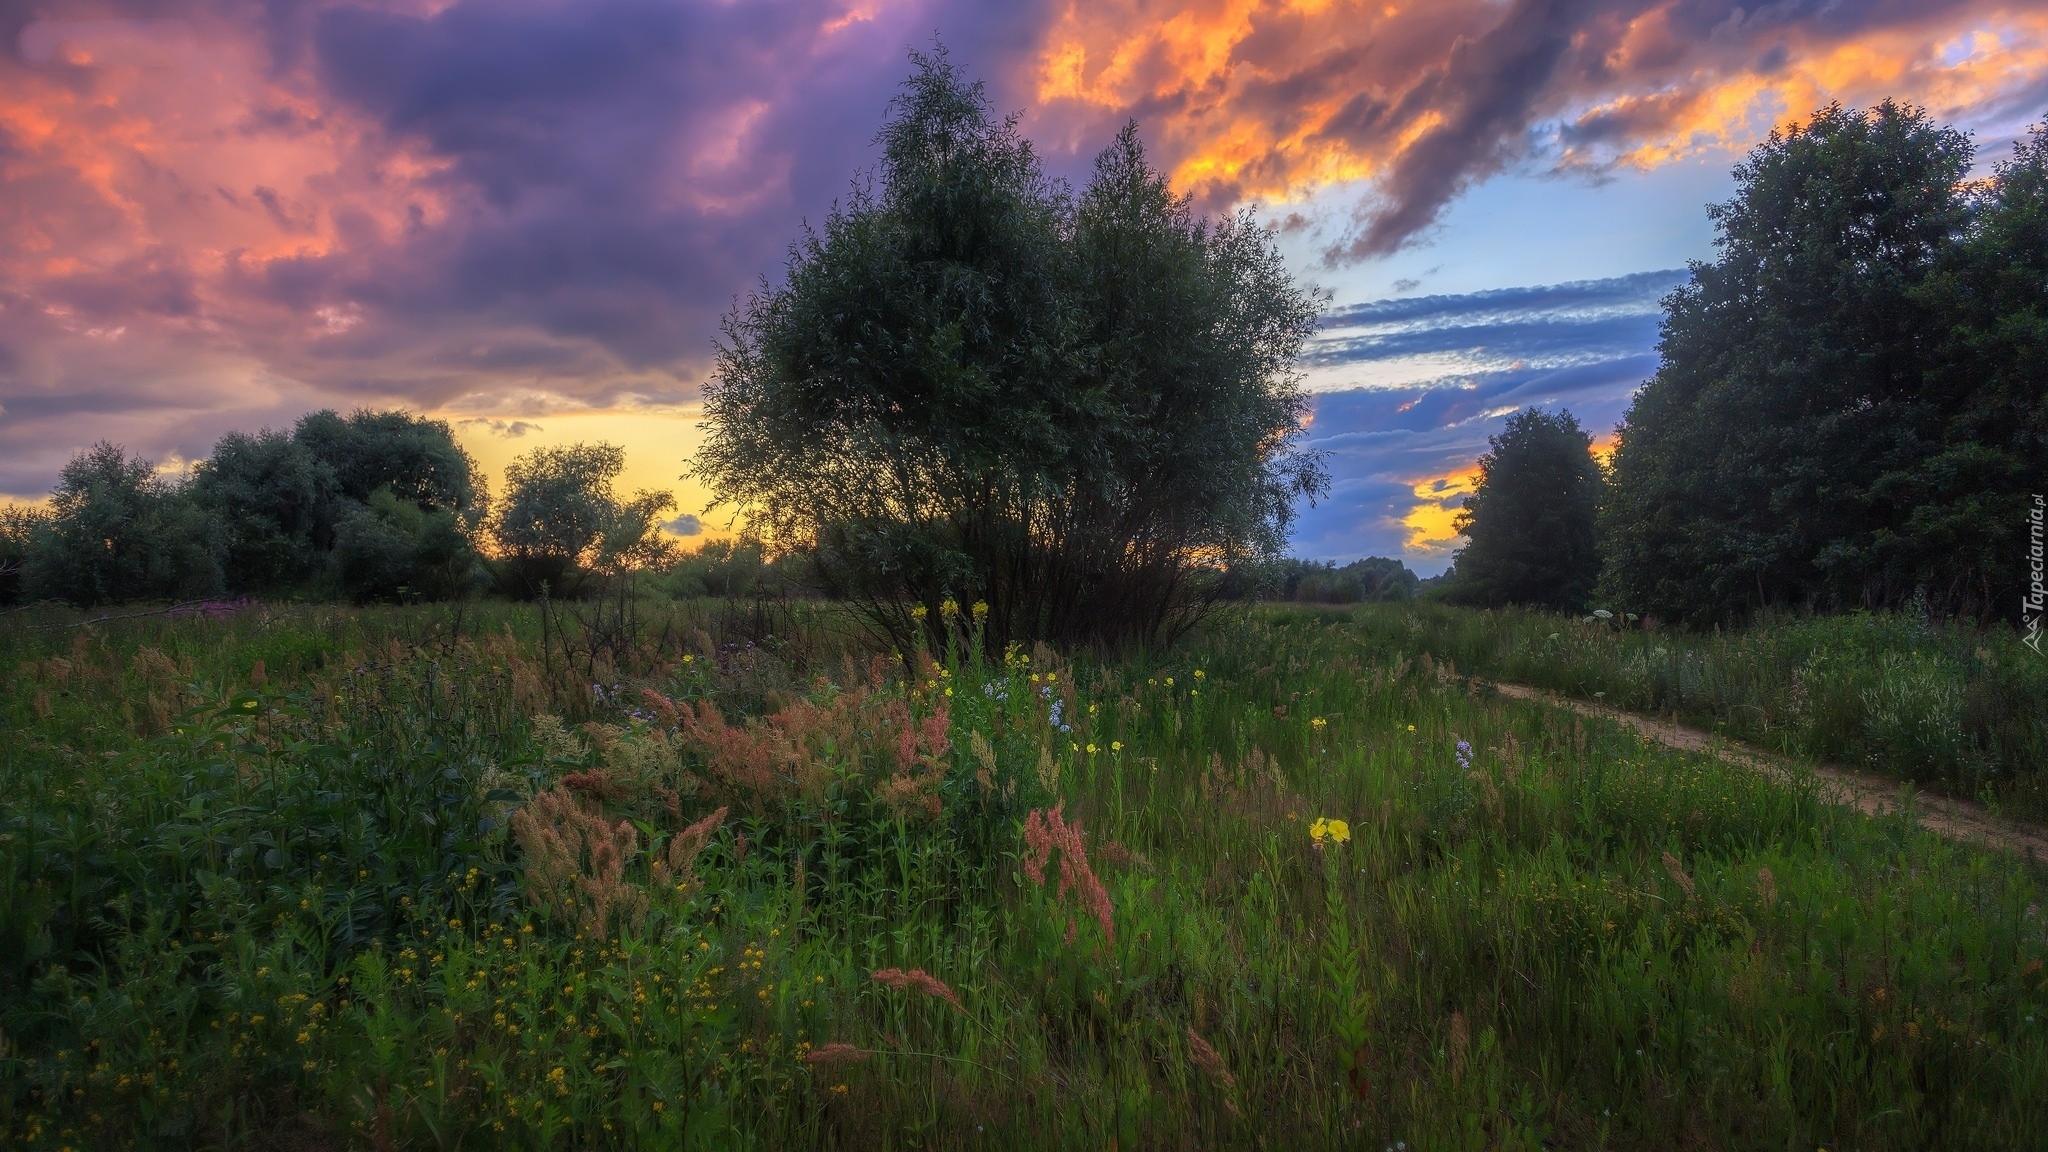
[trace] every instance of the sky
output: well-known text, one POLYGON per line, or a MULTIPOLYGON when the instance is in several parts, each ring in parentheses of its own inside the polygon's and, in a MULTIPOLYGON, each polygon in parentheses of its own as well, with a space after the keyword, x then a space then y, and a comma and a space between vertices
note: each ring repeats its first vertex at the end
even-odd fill
POLYGON ((1828 104, 1907 100, 1974 134, 1986 169, 2048 111, 2048 5, 1967 0, 1428 0, 1217 0, 1213 2, 881 0, 140 0, 112 3, 0 0, 0 499, 39 499, 75 452, 108 438, 175 471, 204 456, 222 431, 285 426, 314 408, 403 407, 448 419, 491 477, 532 446, 604 439, 627 449, 626 486, 672 490, 709 535, 729 522, 682 473, 700 435, 698 400, 723 312, 779 273, 790 242, 874 162, 874 138, 912 50, 939 40, 1038 144, 1051 170, 1077 179, 1120 124, 1134 117, 1153 156, 1207 213, 1255 207, 1299 275, 1328 294, 1327 314, 1300 367, 1315 402, 1306 443, 1328 455, 1333 491, 1300 513, 1293 549, 1317 560, 1398 555, 1423 575, 1442 570, 1457 544, 1451 524, 1487 440, 1518 407, 1568 408, 1603 443, 1656 363, 1658 300, 1714 249, 1704 207, 1732 193, 1731 167, 1772 128, 1828 104))

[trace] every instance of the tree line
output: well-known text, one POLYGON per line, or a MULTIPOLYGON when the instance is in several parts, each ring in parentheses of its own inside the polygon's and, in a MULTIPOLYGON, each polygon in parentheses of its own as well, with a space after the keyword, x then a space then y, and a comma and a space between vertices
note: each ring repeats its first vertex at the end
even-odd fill
POLYGON ((1991 618, 2009 616, 2025 585, 2026 509, 2048 466, 2048 130, 2037 126, 1985 180, 1969 179, 1976 151, 1967 135, 1910 106, 1887 102, 1865 111, 1832 106, 1769 136, 1735 169, 1736 195, 1708 209, 1717 232, 1715 260, 1692 263, 1690 280, 1663 300, 1659 371, 1638 391, 1619 428, 1610 468, 1593 461, 1590 436, 1569 413, 1519 412, 1480 461, 1481 479, 1459 520, 1469 542, 1458 554, 1446 594, 1465 603, 1612 609, 1698 626, 1736 620, 1762 610, 1836 611, 1914 606, 1933 613, 1991 618))
POLYGON ((675 505, 669 493, 618 494, 614 486, 625 465, 622 449, 604 443, 538 448, 508 467, 505 496, 497 502, 446 422, 399 411, 318 412, 302 417, 289 431, 230 432, 185 476, 162 476, 149 461, 101 441, 66 464, 45 508, 0 509, 0 603, 62 601, 83 607, 140 599, 188 600, 235 593, 295 594, 363 600, 445 599, 487 589, 516 596, 580 595, 594 578, 658 566, 672 559, 673 542, 660 531, 661 517, 675 505))

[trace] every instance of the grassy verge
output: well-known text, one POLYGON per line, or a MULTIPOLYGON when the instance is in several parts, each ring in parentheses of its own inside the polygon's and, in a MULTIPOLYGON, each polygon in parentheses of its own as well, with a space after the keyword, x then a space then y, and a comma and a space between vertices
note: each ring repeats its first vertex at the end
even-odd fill
POLYGON ((1650 633, 1531 611, 1477 611, 1420 604, 1366 606, 1355 615, 1357 628, 1378 643, 1429 652, 1471 674, 1552 689, 1633 710, 1668 714, 1791 754, 1833 760, 1987 802, 2015 816, 2048 820, 2048 661, 2022 646, 2014 632, 1896 614, 1778 618, 1746 630, 1712 634, 1650 633))
POLYGON ((2048 1140, 2048 943, 2039 877, 2011 861, 1945 845, 1900 820, 1872 822, 1712 761, 1655 749, 1614 728, 1472 692, 1439 661, 1344 614, 1268 609, 1216 627, 1170 658, 1072 666, 1045 652, 901 666, 852 658, 828 620, 741 640, 700 608, 646 619, 598 679, 539 653, 539 621, 508 609, 458 635, 426 613, 318 610, 8 635, 0 772, 0 1133, 30 1147, 1120 1146, 1994 1148, 2048 1140))

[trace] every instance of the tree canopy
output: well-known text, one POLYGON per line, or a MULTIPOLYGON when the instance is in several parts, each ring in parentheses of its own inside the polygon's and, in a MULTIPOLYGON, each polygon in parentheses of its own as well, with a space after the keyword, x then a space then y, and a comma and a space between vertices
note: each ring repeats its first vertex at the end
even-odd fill
POLYGON ((1600 572, 1597 521, 1604 479, 1591 453, 1591 439, 1570 412, 1546 413, 1531 407, 1513 415, 1500 435, 1490 438, 1490 450, 1479 459, 1479 482, 1458 516, 1457 525, 1470 542, 1455 555, 1455 577, 1448 585, 1448 597, 1456 602, 1490 606, 1523 605, 1574 611, 1584 607, 1600 572))
POLYGON ((1659 371, 1638 395, 1620 430, 1609 509, 1607 598, 1663 616, 1702 623, 1770 605, 1838 609, 1900 605, 1914 599, 1951 611, 1986 611, 2014 579, 2025 481, 2048 458, 2041 381, 2044 293, 2048 293, 2042 209, 2043 139, 2039 131, 1987 186, 1965 182, 1974 154, 1968 138, 1911 107, 1887 102, 1867 111, 1832 106, 1768 138, 1736 169, 1737 195, 1709 211, 1718 232, 1716 261, 1694 263, 1692 279, 1666 299, 1659 371))
POLYGON ((223 588, 222 562, 225 542, 218 524, 155 473, 152 463, 103 440, 65 464, 52 495, 48 515, 36 523, 26 559, 26 595, 32 599, 66 599, 83 607, 138 598, 185 598, 212 595, 223 588))
POLYGON ((642 491, 629 500, 615 495, 614 483, 624 468, 624 451, 613 445, 580 443, 558 448, 538 448, 517 458, 508 468, 505 498, 489 525, 519 593, 536 596, 544 584, 555 594, 573 594, 586 571, 615 571, 652 565, 667 556, 668 546, 658 527, 661 514, 674 508, 673 495, 642 491))
POLYGON ((796 241, 782 285, 763 288, 730 314, 706 401, 710 434, 693 470, 776 551, 809 554, 822 581, 903 642, 965 624, 979 602, 989 644, 1036 640, 1116 643, 1170 636, 1200 613, 1228 565, 1277 554, 1297 496, 1318 494, 1326 483, 1317 459, 1295 449, 1307 408, 1292 363, 1315 320, 1315 296, 1291 283, 1267 234, 1247 216, 1200 220, 1149 163, 1131 126, 1097 160, 1092 180, 1078 197, 1044 174, 1032 146, 939 51, 919 56, 882 132, 879 176, 796 241))

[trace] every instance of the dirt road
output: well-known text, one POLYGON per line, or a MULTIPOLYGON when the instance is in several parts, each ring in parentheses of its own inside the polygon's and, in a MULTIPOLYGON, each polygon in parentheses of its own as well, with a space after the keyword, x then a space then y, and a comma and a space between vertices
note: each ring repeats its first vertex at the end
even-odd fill
MULTIPOLYGON (((1542 702, 1625 725, 1650 740, 1674 748, 1703 752, 1781 780, 1791 779, 1799 768, 1786 758, 1701 729, 1517 684, 1491 683, 1492 688, 1511 698, 1542 702)), ((2015 853, 2035 862, 2048 862, 2048 831, 1997 817, 1975 802, 1921 792, 1913 795, 1912 802, 1917 823, 1946 838, 2015 853)), ((1836 803, 1851 804, 1868 815, 1885 815, 1901 807, 1901 783, 1894 779, 1827 764, 1814 764, 1809 768, 1818 781, 1823 798, 1836 803)))

